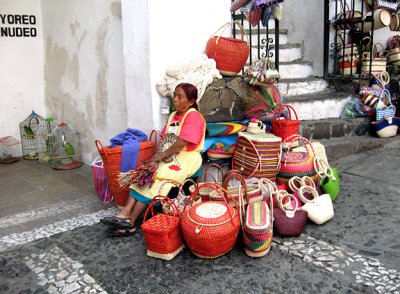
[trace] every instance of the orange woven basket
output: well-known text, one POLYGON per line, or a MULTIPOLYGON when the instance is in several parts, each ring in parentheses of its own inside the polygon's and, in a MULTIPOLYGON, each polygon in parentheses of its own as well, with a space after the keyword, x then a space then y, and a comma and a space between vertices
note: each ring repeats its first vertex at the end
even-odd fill
POLYGON ((206 48, 206 55, 216 61, 216 66, 222 75, 231 76, 236 76, 241 70, 244 66, 249 56, 250 49, 248 43, 242 40, 231 38, 225 37, 221 37, 222 32, 229 26, 234 23, 238 25, 244 37, 245 35, 247 40, 247 35, 241 24, 237 21, 227 23, 217 30, 213 35, 220 32, 218 36, 210 37, 207 43, 206 48))
POLYGON ((233 248, 238 236, 240 228, 240 222, 238 210, 229 205, 224 196, 225 193, 230 196, 228 192, 220 186, 214 183, 206 183, 201 185, 192 193, 191 197, 198 195, 199 190, 203 187, 209 187, 218 191, 225 202, 217 201, 209 201, 198 203, 187 209, 185 207, 181 222, 181 227, 183 236, 188 247, 195 255, 202 258, 211 259, 219 257, 228 252, 233 248))
POLYGON ((176 206, 168 197, 160 196, 155 196, 147 209, 144 216, 143 223, 141 227, 143 231, 146 243, 147 251, 148 256, 154 257, 166 260, 171 260, 184 248, 183 241, 180 229, 180 214, 176 206), (154 215, 154 205, 157 203, 168 203, 172 208, 173 206, 174 215, 169 215, 161 213, 154 215), (152 216, 148 221, 147 216, 151 210, 152 216))
MULTIPOLYGON (((116 204, 116 205, 124 207, 126 203, 129 196, 129 186, 121 187, 118 181, 119 176, 121 171, 120 169, 122 153, 122 146, 115 147, 103 146, 99 140, 96 140, 95 142, 99 153, 102 158, 107 176, 109 188, 116 204)), ((149 140, 143 141, 140 144, 140 148, 136 168, 143 164, 142 162, 150 159, 155 153, 155 142, 151 140, 153 135, 156 131, 152 131, 151 135, 149 140)))

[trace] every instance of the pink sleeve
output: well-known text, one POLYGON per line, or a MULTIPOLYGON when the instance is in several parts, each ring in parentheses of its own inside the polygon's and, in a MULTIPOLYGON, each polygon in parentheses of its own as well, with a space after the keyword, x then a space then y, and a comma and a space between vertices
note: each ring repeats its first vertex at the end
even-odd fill
POLYGON ((188 113, 185 119, 180 131, 179 138, 183 140, 188 142, 187 148, 189 151, 195 149, 201 142, 205 135, 205 121, 201 114, 196 111, 188 113))

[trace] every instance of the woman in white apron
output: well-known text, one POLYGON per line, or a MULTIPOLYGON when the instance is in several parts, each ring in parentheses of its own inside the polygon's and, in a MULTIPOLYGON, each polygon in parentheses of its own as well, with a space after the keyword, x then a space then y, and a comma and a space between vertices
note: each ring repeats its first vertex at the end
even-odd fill
POLYGON ((109 226, 109 233, 113 235, 131 235, 136 231, 135 224, 137 219, 144 211, 150 203, 153 197, 160 195, 166 196, 172 187, 182 184, 184 180, 194 175, 200 169, 202 162, 201 153, 204 146, 204 142, 206 125, 203 116, 198 112, 197 97, 197 88, 191 84, 183 83, 176 86, 173 99, 173 105, 175 110, 170 116, 163 130, 160 135, 164 138, 160 147, 160 152, 155 155, 151 160, 157 166, 155 183, 150 187, 140 188, 135 184, 132 184, 129 198, 124 208, 115 216, 102 219, 101 222, 109 226), (176 184, 170 183, 170 180, 176 184))

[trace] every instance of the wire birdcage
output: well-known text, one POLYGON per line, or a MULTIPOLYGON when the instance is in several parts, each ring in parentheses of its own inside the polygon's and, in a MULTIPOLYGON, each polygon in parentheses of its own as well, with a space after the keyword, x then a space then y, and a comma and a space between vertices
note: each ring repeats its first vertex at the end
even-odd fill
POLYGON ((61 124, 57 125, 52 132, 48 137, 48 144, 50 152, 51 163, 52 169, 63 170, 77 168, 83 165, 82 158, 80 138, 80 132, 73 130, 71 126, 62 122, 61 124))
POLYGON ((38 154, 44 149, 46 149, 45 139, 49 133, 42 133, 42 131, 38 126, 45 121, 45 119, 33 111, 24 121, 22 121, 19 125, 20 128, 21 142, 23 158, 27 160, 38 160, 38 154))

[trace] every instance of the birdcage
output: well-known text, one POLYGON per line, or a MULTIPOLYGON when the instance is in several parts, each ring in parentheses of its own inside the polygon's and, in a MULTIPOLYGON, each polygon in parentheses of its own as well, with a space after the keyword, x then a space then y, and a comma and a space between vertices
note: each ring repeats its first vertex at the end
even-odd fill
POLYGON ((80 132, 72 129, 70 125, 63 123, 61 123, 54 128, 53 132, 49 135, 47 140, 50 152, 51 163, 52 169, 63 170, 77 168, 83 165, 82 158, 80 138, 80 132))
POLYGON ((21 137, 21 142, 23 158, 27 160, 38 160, 38 155, 41 150, 47 147, 44 140, 44 146, 42 146, 43 140, 39 140, 47 136, 49 133, 44 134, 40 132, 39 125, 46 120, 39 115, 32 111, 32 113, 23 121, 19 124, 21 137))
POLYGON ((35 141, 36 143, 39 162, 46 164, 51 163, 51 157, 49 143, 49 136, 53 131, 55 127, 55 123, 53 118, 49 117, 51 118, 46 118, 45 120, 40 122, 37 128, 37 133, 40 134, 35 136, 35 141))

